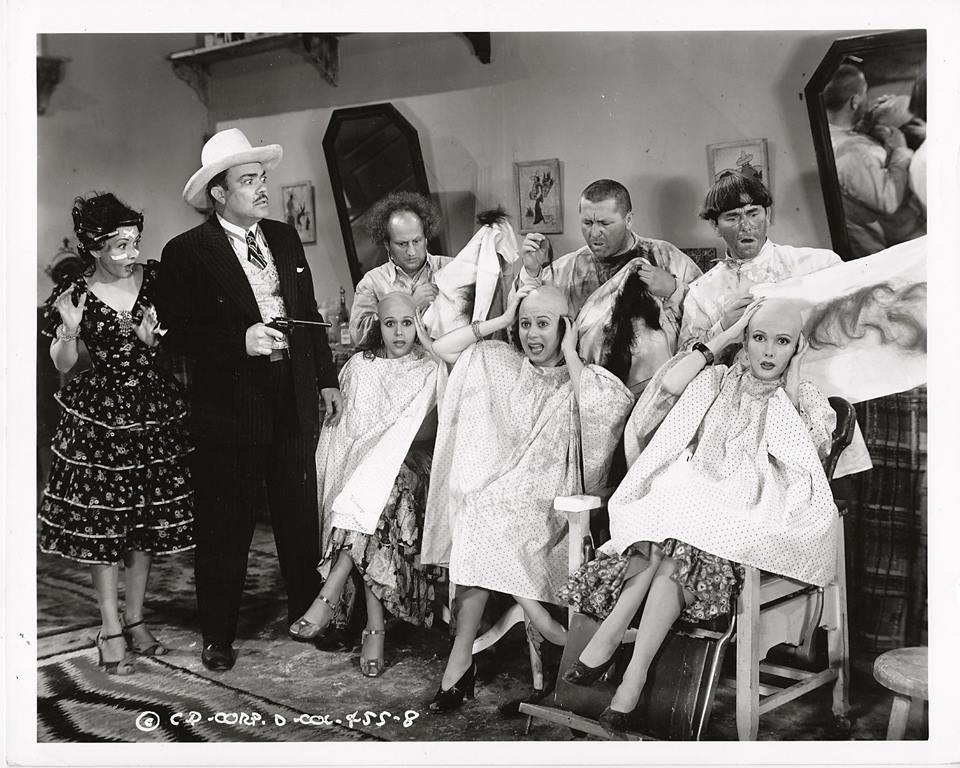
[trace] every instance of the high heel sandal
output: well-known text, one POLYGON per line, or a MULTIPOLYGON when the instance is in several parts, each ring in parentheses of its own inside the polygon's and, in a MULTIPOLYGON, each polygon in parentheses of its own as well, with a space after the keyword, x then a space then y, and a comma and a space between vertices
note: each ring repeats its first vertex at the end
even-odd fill
POLYGON ((335 612, 335 607, 331 601, 327 599, 324 595, 318 594, 317 599, 326 604, 331 609, 331 615, 327 622, 322 626, 315 624, 304 617, 297 619, 288 629, 288 634, 294 639, 301 642, 309 642, 315 639, 324 632, 332 619, 335 612))
POLYGON ((563 674, 562 678, 564 681, 575 685, 587 687, 592 685, 600 679, 613 662, 614 658, 612 655, 607 661, 596 667, 592 667, 585 664, 578 658, 573 663, 569 669, 563 674))
POLYGON ((470 668, 450 689, 443 690, 442 683, 435 696, 429 705, 429 710, 436 713, 455 709, 461 706, 465 699, 473 699, 475 688, 476 665, 472 662, 470 668))
POLYGON ((116 661, 109 661, 104 659, 104 646, 107 641, 124 637, 122 632, 116 634, 104 636, 102 632, 98 632, 95 641, 98 652, 98 666, 100 670, 110 675, 126 676, 134 673, 135 669, 132 663, 131 663, 124 658, 116 661))
POLYGON ((379 677, 383 672, 385 668, 385 663, 383 654, 373 659, 364 659, 362 647, 368 636, 383 635, 385 640, 385 629, 365 629, 362 631, 361 648, 361 655, 359 661, 360 672, 365 676, 370 677, 379 677))
POLYGON ((132 629, 145 624, 143 619, 127 624, 125 619, 121 617, 122 633, 126 640, 126 644, 129 651, 138 655, 152 657, 157 657, 166 655, 170 650, 158 640, 147 630, 152 640, 145 646, 137 645, 133 636, 132 629))

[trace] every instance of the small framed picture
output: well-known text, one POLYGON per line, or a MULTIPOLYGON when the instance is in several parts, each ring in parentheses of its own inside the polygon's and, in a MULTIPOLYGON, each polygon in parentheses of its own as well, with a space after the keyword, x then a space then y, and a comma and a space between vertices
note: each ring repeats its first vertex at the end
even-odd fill
POLYGON ((521 234, 536 232, 547 234, 563 233, 562 208, 563 203, 559 160, 555 158, 543 160, 514 163, 515 189, 515 197, 517 201, 521 234))
POLYGON ((712 184, 726 172, 736 172, 758 178, 772 194, 766 139, 749 139, 745 140, 711 144, 707 148, 709 175, 708 183, 712 184))
POLYGON ((281 186, 281 202, 284 220, 298 231, 302 243, 313 243, 317 242, 314 197, 314 188, 311 182, 305 181, 281 186))

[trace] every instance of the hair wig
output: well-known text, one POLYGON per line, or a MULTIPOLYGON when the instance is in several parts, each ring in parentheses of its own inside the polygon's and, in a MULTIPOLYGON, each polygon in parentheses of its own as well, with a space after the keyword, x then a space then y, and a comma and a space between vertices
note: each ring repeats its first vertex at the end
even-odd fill
POLYGON ((774 203, 766 186, 758 178, 732 171, 721 176, 709 189, 699 212, 699 218, 716 223, 720 214, 739 208, 745 204, 744 199, 749 200, 750 204, 759 205, 767 209, 774 203))
POLYGON ((398 212, 408 212, 417 216, 422 224, 425 238, 429 240, 439 233, 441 217, 439 207, 430 199, 422 194, 406 191, 402 191, 389 194, 380 200, 370 209, 367 226, 367 230, 374 243, 386 243, 389 239, 388 223, 392 215, 398 212))
POLYGON ((601 365, 616 376, 623 382, 627 381, 632 363, 631 349, 636 339, 634 319, 642 319, 651 330, 660 330, 660 308, 637 272, 632 272, 627 278, 614 304, 610 320, 604 328, 603 349, 605 353, 601 365))

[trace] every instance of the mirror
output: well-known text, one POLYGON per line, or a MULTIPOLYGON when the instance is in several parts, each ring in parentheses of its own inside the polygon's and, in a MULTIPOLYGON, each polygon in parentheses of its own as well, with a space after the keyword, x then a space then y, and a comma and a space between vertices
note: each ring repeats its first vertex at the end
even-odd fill
POLYGON ((858 258, 926 233, 925 148, 921 149, 926 131, 926 30, 905 30, 835 40, 805 88, 805 94, 833 248, 845 260, 858 258))
MULTIPOLYGON (((367 271, 386 262, 386 253, 381 244, 372 242, 366 229, 368 211, 377 201, 393 191, 414 191, 430 196, 417 131, 390 103, 334 110, 322 142, 354 286, 367 271)), ((442 250, 434 240, 429 243, 429 251, 436 254, 442 250)))

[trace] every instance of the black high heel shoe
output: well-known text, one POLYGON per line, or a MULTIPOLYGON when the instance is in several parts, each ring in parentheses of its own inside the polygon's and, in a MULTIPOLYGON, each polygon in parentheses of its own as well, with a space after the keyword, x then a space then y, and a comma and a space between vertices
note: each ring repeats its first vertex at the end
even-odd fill
POLYGON ((474 699, 476 666, 473 662, 467 672, 449 689, 443 690, 442 683, 435 696, 429 705, 429 710, 434 713, 452 710, 461 707, 465 699, 474 699))
POLYGON ((588 666, 578 659, 576 659, 567 671, 563 674, 562 679, 566 682, 580 686, 589 687, 599 680, 610 666, 615 658, 612 655, 607 661, 596 667, 588 666))
POLYGON ((598 718, 598 722, 605 731, 612 736, 618 739, 623 740, 627 739, 627 718, 630 713, 621 712, 607 705, 598 718))

